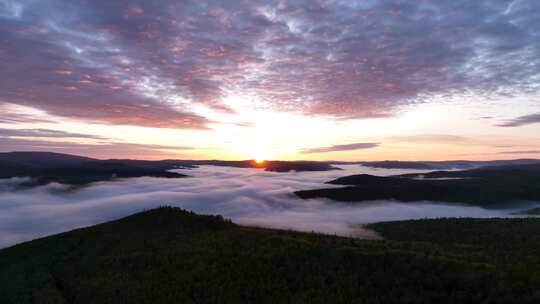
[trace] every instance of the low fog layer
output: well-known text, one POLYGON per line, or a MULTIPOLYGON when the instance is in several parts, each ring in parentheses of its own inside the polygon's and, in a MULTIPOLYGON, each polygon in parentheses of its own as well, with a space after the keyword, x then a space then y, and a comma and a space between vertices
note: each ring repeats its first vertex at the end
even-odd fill
POLYGON ((0 180, 0 248, 39 237, 120 218, 136 212, 164 205, 177 206, 200 213, 220 214, 239 224, 276 228, 281 228, 369 238, 374 236, 371 232, 360 228, 359 224, 391 220, 433 217, 489 217, 506 216, 517 210, 488 210, 476 207, 423 202, 415 203, 402 203, 387 201, 353 204, 338 203, 322 199, 316 200, 302 200, 292 195, 293 191, 334 186, 322 184, 334 178, 351 174, 365 173, 377 175, 388 175, 423 171, 415 170, 400 170, 376 169, 357 166, 342 166, 342 171, 284 173, 266 172, 262 170, 225 167, 204 166, 193 170, 175 170, 193 177, 176 179, 148 178, 150 177, 128 179, 112 182, 101 182, 76 190, 70 190, 64 185, 54 184, 22 191, 14 191, 13 186, 21 179, 0 180))

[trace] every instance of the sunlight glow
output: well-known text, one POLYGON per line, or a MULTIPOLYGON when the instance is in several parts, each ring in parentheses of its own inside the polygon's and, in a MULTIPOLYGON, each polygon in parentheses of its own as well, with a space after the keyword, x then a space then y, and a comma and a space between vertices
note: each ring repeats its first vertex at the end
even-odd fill
POLYGON ((266 150, 259 149, 252 154, 253 156, 253 158, 257 164, 263 164, 266 160, 270 159, 270 157, 266 150))

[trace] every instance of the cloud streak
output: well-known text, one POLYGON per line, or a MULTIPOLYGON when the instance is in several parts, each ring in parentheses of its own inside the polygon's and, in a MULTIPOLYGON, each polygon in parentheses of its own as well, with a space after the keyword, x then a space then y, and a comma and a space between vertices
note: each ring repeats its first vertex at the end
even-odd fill
POLYGON ((406 142, 429 143, 470 143, 476 141, 473 139, 468 137, 456 135, 448 134, 416 134, 418 135, 394 136, 388 138, 393 141, 406 142))
POLYGON ((497 153, 500 154, 540 154, 540 150, 518 150, 514 151, 504 151, 497 153))
POLYGON ((517 127, 532 124, 540 123, 540 113, 534 113, 536 114, 531 114, 517 117, 507 122, 499 124, 496 126, 503 127, 517 127))
POLYGON ((36 132, 24 130, 21 132, 6 132, 9 134, 20 134, 15 137, 4 137, 0 135, 0 152, 25 151, 32 151, 55 152, 62 153, 68 150, 72 153, 76 154, 104 159, 116 158, 153 159, 168 158, 180 151, 193 149, 193 147, 185 146, 175 146, 116 142, 109 139, 103 139, 93 143, 69 141, 71 139, 94 139, 93 135, 87 135, 90 137, 79 137, 85 134, 80 135, 73 133, 49 133, 49 135, 64 136, 55 138, 50 136, 39 139, 36 132), (32 138, 18 137, 24 134, 28 135, 32 138))
POLYGON ((75 133, 62 131, 58 130, 42 129, 8 129, 0 128, 0 137, 28 137, 51 138, 67 138, 90 139, 105 140, 109 138, 100 136, 87 134, 75 133))
POLYGON ((312 153, 324 153, 344 151, 348 151, 364 149, 369 149, 377 147, 381 144, 379 143, 373 143, 370 142, 366 143, 357 143, 337 145, 330 146, 326 147, 322 147, 306 149, 302 150, 301 153, 311 154, 312 153))

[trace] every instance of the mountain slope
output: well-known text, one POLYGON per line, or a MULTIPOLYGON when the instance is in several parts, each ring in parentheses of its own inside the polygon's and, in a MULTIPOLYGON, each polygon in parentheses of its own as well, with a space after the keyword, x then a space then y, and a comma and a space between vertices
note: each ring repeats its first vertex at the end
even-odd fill
MULTIPOLYGON (((540 258, 538 237, 529 233, 540 229, 539 220, 500 220, 514 225, 513 233, 504 237, 521 239, 519 250, 499 250, 496 256, 483 254, 482 244, 459 246, 461 231, 452 223, 445 223, 447 229, 439 229, 439 237, 447 231, 459 232, 452 241, 455 246, 444 246, 435 242, 411 242, 404 238, 399 241, 364 241, 331 236, 241 227, 217 217, 197 215, 174 208, 161 208, 138 214, 116 221, 41 239, 19 245, 0 251, 0 303, 296 303, 532 303, 539 299, 536 276, 540 258), (517 254, 528 256, 521 260, 517 254)), ((473 234, 483 228, 479 225, 466 231, 473 234)), ((486 243, 499 244, 500 238, 490 238, 486 243)), ((387 235, 391 227, 380 230, 387 235)), ((398 229, 409 229, 406 223, 398 229)), ((489 225, 490 229, 497 229, 498 225, 489 225)))

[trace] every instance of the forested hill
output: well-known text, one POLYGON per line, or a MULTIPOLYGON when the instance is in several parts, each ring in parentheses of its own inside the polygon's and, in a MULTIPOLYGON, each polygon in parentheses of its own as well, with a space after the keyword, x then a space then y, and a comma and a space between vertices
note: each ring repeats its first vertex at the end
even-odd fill
POLYGON ((540 201, 540 164, 531 164, 527 165, 497 166, 458 171, 438 171, 422 174, 411 174, 383 177, 374 176, 365 174, 346 176, 327 182, 330 184, 347 186, 339 188, 328 188, 298 191, 294 193, 303 199, 318 198, 328 198, 339 201, 356 202, 375 200, 395 200, 406 202, 427 200, 432 201, 462 203, 487 207, 496 207, 510 203, 524 201, 540 201))
POLYGON ((372 226, 394 241, 367 241, 315 234, 241 227, 219 217, 198 215, 173 208, 161 208, 130 216, 126 218, 25 243, 0 251, 0 303, 304 303, 538 303, 540 299, 540 243, 536 232, 540 230, 540 221, 535 219, 451 220, 381 224, 372 226))

